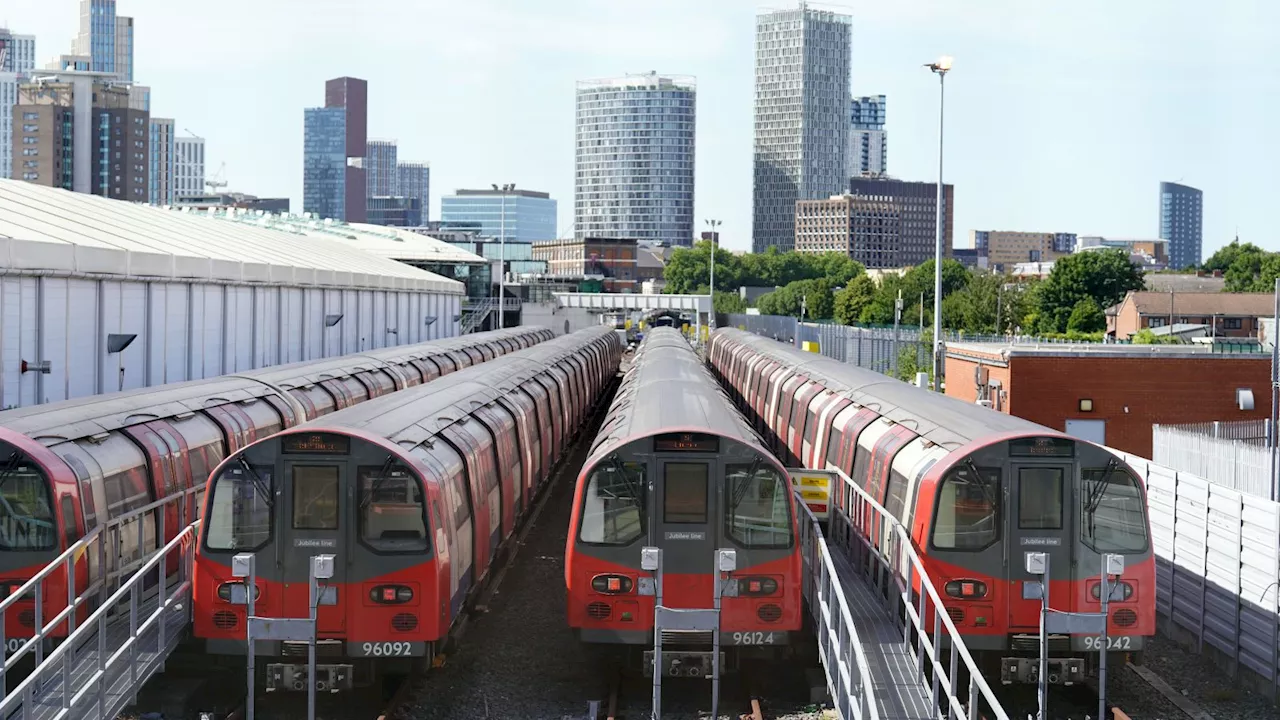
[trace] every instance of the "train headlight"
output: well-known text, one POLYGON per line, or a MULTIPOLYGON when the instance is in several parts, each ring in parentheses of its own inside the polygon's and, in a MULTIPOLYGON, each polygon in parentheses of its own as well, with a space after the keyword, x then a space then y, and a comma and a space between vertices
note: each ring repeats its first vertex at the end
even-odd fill
POLYGON ((778 590, 778 583, 776 579, 769 577, 746 577, 737 579, 737 592, 739 596, 766 596, 775 594, 778 590))
POLYGON ((634 585, 632 578, 622 575, 606 574, 593 577, 591 584, 594 591, 604 594, 623 594, 631 592, 634 585))
POLYGON ((404 604, 412 601, 414 596, 412 588, 400 585, 383 585, 374 587, 370 591, 370 600, 376 604, 404 604))
POLYGON ((945 593, 950 597, 961 599, 978 599, 986 597, 988 592, 988 586, 982 581, 961 579, 947 582, 945 586, 945 593))
MULTIPOLYGON (((1110 595, 1109 602, 1120 602, 1129 601, 1133 597, 1135 590, 1131 583, 1122 582, 1109 582, 1110 595)), ((1101 597, 1101 582, 1096 582, 1091 584, 1090 591, 1091 598, 1095 601, 1100 601, 1101 597)))
MULTIPOLYGON (((222 601, 237 604, 246 604, 245 598, 244 583, 238 582, 224 582, 219 585, 217 589, 217 595, 222 601), (240 588, 240 592, 236 592, 236 588, 240 588)), ((261 590, 260 586, 255 585, 254 601, 257 602, 261 597, 261 590)))

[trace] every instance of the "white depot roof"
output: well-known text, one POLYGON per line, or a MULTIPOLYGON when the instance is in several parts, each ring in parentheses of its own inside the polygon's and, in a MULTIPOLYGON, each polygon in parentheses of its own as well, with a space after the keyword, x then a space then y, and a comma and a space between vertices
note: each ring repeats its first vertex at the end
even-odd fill
POLYGON ((46 271, 144 278, 351 288, 392 289, 463 294, 463 284, 362 250, 339 239, 223 219, 199 213, 185 213, 0 178, 0 267, 20 271, 46 271))
POLYGON ((317 237, 331 237, 369 253, 382 257, 400 261, 457 263, 468 264, 486 264, 490 261, 469 251, 454 246, 437 238, 393 227, 354 223, 338 223, 326 224, 326 221, 304 219, 294 215, 274 217, 275 224, 289 223, 298 231, 317 237))

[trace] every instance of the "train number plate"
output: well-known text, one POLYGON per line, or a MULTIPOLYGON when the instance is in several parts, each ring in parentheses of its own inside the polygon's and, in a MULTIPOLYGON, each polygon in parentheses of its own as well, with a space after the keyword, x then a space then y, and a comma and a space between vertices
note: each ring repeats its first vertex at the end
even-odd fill
POLYGON ((17 652, 25 643, 29 641, 29 638, 7 638, 5 641, 5 645, 4 650, 7 655, 11 655, 17 652))
POLYGON ((394 642, 348 642, 348 654, 353 657, 385 657, 389 658, 400 657, 417 657, 424 656, 426 652, 426 642, 421 642, 396 641, 394 642))
POLYGON ((742 632, 724 633, 721 641, 733 645, 741 645, 745 646, 758 645, 781 645, 787 643, 787 632, 770 632, 746 631, 742 632))
MULTIPOLYGON (((1106 649, 1111 652, 1120 652, 1137 651, 1142 649, 1142 637, 1138 637, 1122 635, 1113 635, 1106 638, 1106 649)), ((1073 649, 1098 652, 1102 649, 1103 640, 1101 636, 1074 636, 1072 640, 1073 649)))

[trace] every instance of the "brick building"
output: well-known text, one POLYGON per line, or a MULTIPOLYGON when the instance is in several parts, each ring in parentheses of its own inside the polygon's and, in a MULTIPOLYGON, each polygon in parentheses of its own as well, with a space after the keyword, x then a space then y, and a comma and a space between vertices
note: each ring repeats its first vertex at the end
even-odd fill
POLYGON ((547 262, 549 273, 553 275, 578 276, 603 276, 605 292, 638 292, 637 254, 639 249, 636 239, 599 238, 589 237, 581 239, 560 239, 532 243, 532 258, 547 262))
POLYGON ((1272 317, 1274 310, 1274 294, 1268 293, 1168 292, 1131 292, 1116 306, 1107 310, 1107 333, 1119 339, 1127 339, 1143 328, 1156 328, 1174 324, 1201 324, 1211 326, 1211 335, 1222 337, 1257 338, 1260 317, 1272 317))
POLYGON ((947 345, 945 372, 947 395, 969 402, 988 401, 993 409, 1144 457, 1152 456, 1152 424, 1261 419, 1269 416, 1270 356, 1263 354, 1222 354, 1190 346, 1059 345, 1031 346, 976 343, 947 345), (1240 409, 1241 390, 1252 394, 1251 410, 1240 409))

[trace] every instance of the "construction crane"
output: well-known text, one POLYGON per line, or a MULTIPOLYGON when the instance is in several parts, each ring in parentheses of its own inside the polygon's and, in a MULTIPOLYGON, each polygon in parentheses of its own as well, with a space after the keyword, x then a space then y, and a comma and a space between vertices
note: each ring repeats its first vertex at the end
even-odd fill
MULTIPOLYGON (((227 187, 228 183, 222 179, 225 172, 225 162, 220 165, 218 172, 214 175, 212 179, 206 180, 204 184, 208 187, 211 193, 217 194, 221 188, 227 187)), ((188 128, 184 128, 184 131, 193 137, 203 142, 205 138, 195 133, 188 128)))

